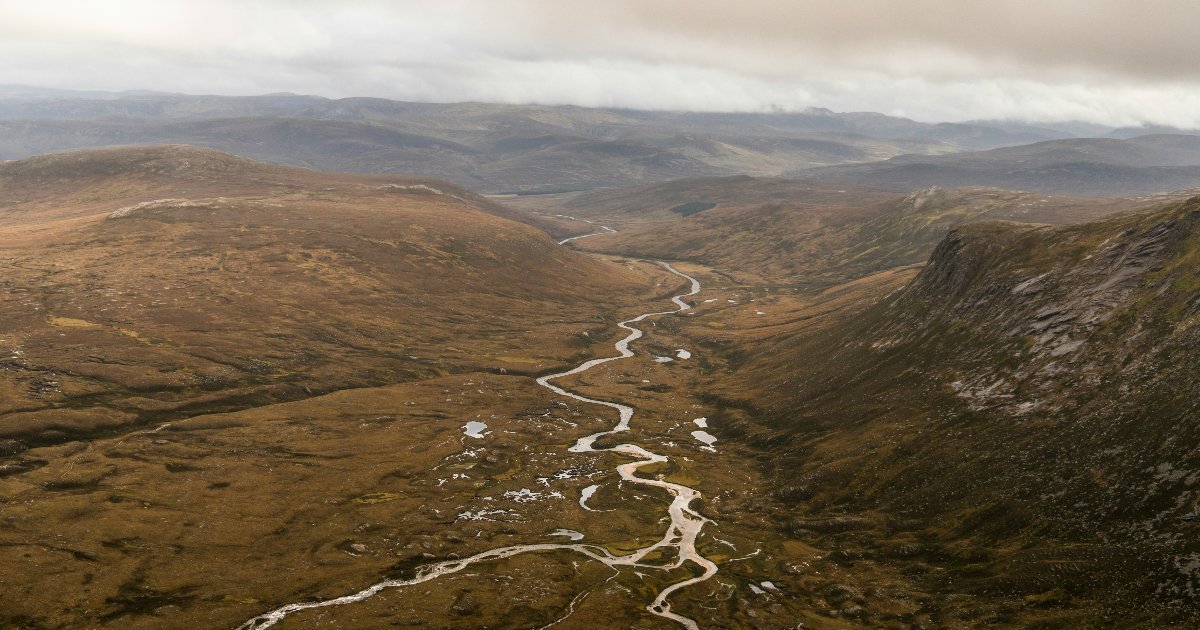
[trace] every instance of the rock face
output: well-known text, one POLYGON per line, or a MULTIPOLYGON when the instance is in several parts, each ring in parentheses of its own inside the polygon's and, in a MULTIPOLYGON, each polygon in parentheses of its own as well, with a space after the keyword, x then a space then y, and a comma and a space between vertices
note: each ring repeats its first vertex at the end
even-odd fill
MULTIPOLYGON (((950 234, 933 253, 929 264, 895 306, 908 316, 881 328, 882 334, 915 336, 943 326, 942 334, 951 332, 990 340, 979 347, 1006 346, 1008 351, 1001 362, 978 361, 951 385, 963 396, 985 406, 996 404, 1040 406, 1066 387, 1065 381, 1128 363, 1166 338, 1147 334, 1146 327, 1160 314, 1156 308, 1174 297, 1188 301, 1192 296, 1174 296, 1171 290, 1184 288, 1200 215, 1199 197, 1160 213, 1070 228, 1054 229, 1002 224, 967 226, 950 234), (1048 392, 1046 401, 1039 400, 1038 391, 1048 392)), ((900 344, 903 336, 889 341, 900 344)))
POLYGON ((763 423, 779 434, 781 497, 799 497, 789 523, 835 517, 864 519, 873 526, 852 531, 792 527, 793 535, 833 547, 849 558, 884 557, 900 566, 921 565, 925 589, 1070 610, 1075 619, 1098 619, 1106 606, 1134 626, 1161 627, 1184 623, 1200 614, 1200 445, 1200 380, 1195 376, 1200 344, 1200 197, 1150 212, 1065 228, 982 222, 955 229, 942 241, 914 282, 856 319, 774 348, 777 362, 786 361, 792 388, 763 423))

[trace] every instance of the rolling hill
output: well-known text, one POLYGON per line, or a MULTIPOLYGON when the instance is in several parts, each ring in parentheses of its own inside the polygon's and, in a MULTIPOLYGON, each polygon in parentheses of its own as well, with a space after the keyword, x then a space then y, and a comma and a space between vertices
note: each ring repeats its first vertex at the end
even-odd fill
POLYGON ((617 227, 621 231, 576 241, 575 247, 629 256, 656 257, 697 262, 749 284, 779 284, 821 290, 895 267, 922 263, 948 231, 959 224, 984 220, 999 220, 1054 224, 1077 223, 1124 210, 1152 205, 1170 197, 1069 197, 981 188, 951 189, 931 188, 904 195, 887 190, 847 188, 816 182, 743 177, 683 180, 635 188, 595 192, 569 197, 556 204, 524 204, 527 208, 563 213, 617 227))
POLYGON ((1200 135, 1148 135, 1127 139, 1079 139, 1059 140, 945 156, 899 156, 879 163, 819 168, 796 171, 791 176, 807 180, 908 189, 936 186, 949 187, 983 186, 1058 194, 1091 195, 1121 195, 1163 192, 1200 186, 1200 135))
POLYGON ((198 409, 232 409, 304 397, 316 392, 418 379, 468 369, 527 370, 525 363, 550 365, 570 358, 581 349, 562 348, 534 357, 524 356, 543 332, 526 330, 529 318, 544 323, 590 317, 607 311, 592 292, 632 281, 621 269, 559 248, 547 234, 510 219, 514 212, 444 182, 429 179, 325 174, 264 164, 205 149, 174 146, 102 150, 44 156, 0 165, 0 253, 8 270, 3 283, 3 369, 0 373, 0 435, 31 446, 162 421, 198 409), (467 347, 458 339, 460 322, 475 320, 481 308, 496 315, 479 323, 480 345, 467 347))

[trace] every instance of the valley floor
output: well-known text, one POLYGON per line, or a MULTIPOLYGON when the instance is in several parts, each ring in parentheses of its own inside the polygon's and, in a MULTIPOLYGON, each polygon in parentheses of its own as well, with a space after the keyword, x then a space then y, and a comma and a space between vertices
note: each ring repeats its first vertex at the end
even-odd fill
MULTIPOLYGON (((37 470, 0 479, 0 564, 0 621, 11 627, 234 628, 285 604, 343 597, 386 579, 411 580, 424 567, 514 545, 593 545, 612 555, 626 555, 659 541, 669 524, 667 491, 622 482, 614 469, 630 458, 609 452, 568 452, 579 438, 613 427, 617 412, 554 394, 531 377, 494 371, 462 373, 384 387, 366 387, 230 413, 197 416, 115 437, 36 448, 23 455, 44 462, 37 470)), ((732 369, 740 348, 804 330, 816 330, 903 286, 917 271, 899 268, 814 295, 779 287, 739 285, 712 269, 677 263, 704 285, 688 311, 645 319, 631 356, 555 382, 586 397, 622 402, 636 409, 630 432, 599 439, 598 449, 628 442, 667 456, 670 462, 642 468, 636 474, 700 490, 690 507, 707 520, 695 548, 719 567, 714 577, 671 594, 671 610, 709 628, 969 628, 984 624, 1003 627, 1080 627, 1078 612, 1052 601, 1013 605, 925 588, 924 573, 939 568, 900 558, 878 560, 827 547, 821 535, 854 521, 833 514, 796 528, 795 505, 780 498, 766 445, 772 438, 750 421, 761 410, 732 394, 742 385, 732 369)), ((596 628, 681 628, 645 609, 666 586, 701 575, 694 562, 670 571, 610 567, 571 550, 549 549, 478 563, 432 580, 380 592, 357 603, 298 611, 280 619, 277 627, 596 628)), ((639 300, 621 305, 621 315, 674 309, 669 297, 682 292, 680 280, 653 265, 612 259, 654 280, 639 300)), ((595 357, 609 356, 623 332, 612 325, 588 350, 595 357)), ((670 565, 673 548, 663 547, 645 561, 670 565)))
MULTIPOLYGON (((386 577, 404 577, 424 565, 515 544, 568 542, 563 533, 623 556, 662 537, 670 497, 664 491, 621 482, 613 469, 629 457, 605 452, 567 453, 575 439, 613 426, 616 412, 553 394, 525 376, 479 371, 390 386, 344 390, 305 400, 179 420, 118 436, 31 449, 21 457, 41 463, 35 470, 0 479, 3 620, 15 627, 170 627, 185 623, 229 628, 283 604, 347 595, 386 577)), ((693 486, 705 496, 690 506, 710 520, 697 542, 698 551, 721 566, 716 577, 671 596, 674 611, 711 625, 788 627, 809 614, 789 604, 799 566, 780 565, 782 557, 803 562, 809 551, 777 536, 755 508, 760 481, 751 452, 719 437, 722 428, 703 422, 716 411, 699 394, 715 363, 666 321, 694 315, 662 315, 644 322, 645 338, 634 342, 635 356, 604 364, 558 383, 592 398, 623 401, 637 408, 634 424, 621 440, 669 455, 670 462, 640 469, 639 476, 693 486)), ((691 576, 691 562, 674 571, 614 570, 576 553, 551 551, 486 562, 430 582, 388 591, 358 604, 301 612, 284 620, 279 627, 307 627, 315 622, 343 627, 392 627, 395 623, 449 627, 531 627, 558 622, 557 627, 676 627, 644 609, 657 591, 691 576)), ((644 265, 660 296, 628 309, 670 310, 679 279, 644 265)), ((594 345, 597 357, 612 353, 610 339, 594 345)), ((667 548, 645 562, 671 563, 667 548)))

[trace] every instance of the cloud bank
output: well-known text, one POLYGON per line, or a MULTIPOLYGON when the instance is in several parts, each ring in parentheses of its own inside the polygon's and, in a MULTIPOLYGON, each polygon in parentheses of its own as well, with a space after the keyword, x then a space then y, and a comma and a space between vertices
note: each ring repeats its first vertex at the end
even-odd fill
POLYGON ((798 110, 817 105, 841 111, 876 111, 930 121, 1013 119, 1037 122, 1079 120, 1110 125, 1158 124, 1200 129, 1200 39, 1194 36, 1200 4, 1191 0, 867 0, 737 0, 493 0, 387 1, 262 0, 247 2, 0 0, 0 83, 78 89, 150 89, 193 93, 246 94, 285 91, 332 96, 371 96, 420 101, 478 101, 706 111, 798 110))

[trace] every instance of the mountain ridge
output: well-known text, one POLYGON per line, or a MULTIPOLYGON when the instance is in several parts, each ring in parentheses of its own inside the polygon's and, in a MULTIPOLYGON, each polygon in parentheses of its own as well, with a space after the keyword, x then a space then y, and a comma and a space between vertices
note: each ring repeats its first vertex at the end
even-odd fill
POLYGON ((0 99, 0 159, 25 157, 46 152, 111 145, 181 143, 209 146, 255 159, 335 171, 388 172, 439 177, 485 193, 546 192, 620 186, 694 176, 749 174, 772 177, 803 167, 879 160, 903 154, 936 154, 1063 137, 1063 132, 1026 126, 991 127, 983 124, 930 124, 872 113, 838 113, 817 109, 788 113, 714 113, 599 109, 574 106, 508 105, 477 103, 414 103, 362 97, 337 99, 286 94, 243 97, 144 93, 70 97, 58 92, 14 91, 0 99))
POLYGON ((803 179, 852 184, 869 182, 877 186, 912 189, 933 186, 955 187, 975 185, 1057 194, 1140 194, 1200 187, 1200 136, 1152 134, 1126 139, 1103 138, 1054 140, 1020 146, 957 154, 951 157, 898 156, 878 163, 818 168, 794 172, 789 175, 803 179))
POLYGON ((1194 271, 1200 252, 1200 196, 1147 210, 1064 227, 983 221, 951 229, 910 283, 862 305, 855 315, 821 326, 776 327, 771 335, 738 348, 736 383, 720 388, 734 409, 746 390, 760 393, 751 413, 727 419, 771 454, 762 461, 776 481, 780 526, 803 542, 829 550, 828 571, 843 571, 867 561, 879 572, 861 574, 858 590, 911 579, 943 599, 935 607, 969 623, 1092 625, 1114 617, 1136 627, 1186 627, 1196 619, 1198 585, 1195 484, 1200 482, 1200 462, 1194 450, 1199 393, 1189 375, 1197 344, 1200 289, 1194 271))

